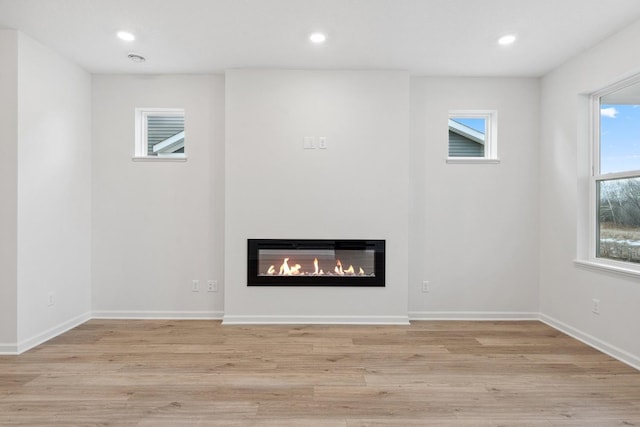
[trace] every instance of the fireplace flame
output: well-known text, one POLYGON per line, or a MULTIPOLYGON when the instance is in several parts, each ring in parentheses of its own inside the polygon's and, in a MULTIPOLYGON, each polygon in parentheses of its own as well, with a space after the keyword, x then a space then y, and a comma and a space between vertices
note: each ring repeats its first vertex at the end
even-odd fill
MULTIPOLYGON (((337 260, 336 265, 334 269, 335 273, 342 276, 343 275, 354 275, 356 274, 353 265, 349 265, 349 266, 345 271, 343 268, 342 264, 340 260, 337 260)), ((359 274, 361 275, 365 275, 364 271, 361 266, 360 268, 359 266, 359 274)))
MULTIPOLYGON (((290 258, 285 258, 281 266, 280 266, 278 275, 285 276, 297 275, 300 274, 302 266, 299 264, 295 264, 291 266, 288 263, 290 258)), ((272 264, 269 268, 267 272, 268 275, 273 275, 275 272, 275 268, 272 264)))
POLYGON ((283 263, 280 267, 279 271, 279 275, 290 275, 290 269, 288 265, 289 258, 285 258, 283 263))
POLYGON ((330 270, 326 274, 320 266, 318 259, 314 257, 313 266, 313 272, 308 272, 303 270, 301 265, 296 263, 291 265, 289 263, 291 258, 285 258, 277 271, 275 265, 270 265, 265 274, 271 276, 277 275, 282 276, 293 276, 297 275, 318 276, 331 275, 348 276, 367 276, 362 267, 358 267, 358 271, 356 274, 356 270, 352 264, 346 269, 343 268, 342 262, 338 258, 332 274, 330 270))

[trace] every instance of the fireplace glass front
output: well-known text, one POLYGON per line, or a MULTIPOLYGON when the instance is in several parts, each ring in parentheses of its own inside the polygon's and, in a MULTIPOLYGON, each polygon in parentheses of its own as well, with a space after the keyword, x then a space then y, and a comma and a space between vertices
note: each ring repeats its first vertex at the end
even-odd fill
POLYGON ((248 239, 248 286, 385 286, 385 240, 344 240, 274 239, 248 239))

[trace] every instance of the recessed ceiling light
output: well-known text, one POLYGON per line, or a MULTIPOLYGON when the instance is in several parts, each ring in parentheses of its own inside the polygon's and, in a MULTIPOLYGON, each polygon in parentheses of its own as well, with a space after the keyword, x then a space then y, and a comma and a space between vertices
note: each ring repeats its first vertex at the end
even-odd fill
POLYGON ((131 41, 135 40, 135 36, 131 33, 125 31, 121 31, 117 33, 117 36, 121 39, 125 41, 131 41))
POLYGON ((318 43, 316 44, 323 43, 326 39, 326 35, 322 33, 318 32, 315 32, 315 33, 310 34, 309 39, 314 43, 318 43))
POLYGON ((147 59, 143 56, 137 53, 130 53, 126 56, 128 56, 128 58, 134 62, 138 62, 139 63, 147 61, 145 60, 147 59))
POLYGON ((499 44, 504 46, 512 44, 516 41, 516 36, 512 34, 508 35, 506 35, 499 38, 498 41, 499 44))

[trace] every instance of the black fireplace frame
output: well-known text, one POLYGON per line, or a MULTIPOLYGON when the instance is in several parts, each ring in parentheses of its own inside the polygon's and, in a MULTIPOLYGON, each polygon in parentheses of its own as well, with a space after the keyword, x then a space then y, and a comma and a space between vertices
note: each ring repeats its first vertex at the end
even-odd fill
POLYGON ((338 286, 361 287, 385 287, 385 240, 325 239, 248 239, 247 276, 247 286, 338 286), (367 250, 374 250, 374 276, 339 276, 335 275, 327 276, 260 276, 258 273, 259 249, 297 250, 306 249, 367 250))

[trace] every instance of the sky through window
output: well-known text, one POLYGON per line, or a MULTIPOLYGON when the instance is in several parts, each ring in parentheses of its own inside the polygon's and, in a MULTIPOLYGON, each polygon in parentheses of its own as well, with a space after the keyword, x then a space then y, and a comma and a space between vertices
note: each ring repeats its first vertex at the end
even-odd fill
POLYGON ((600 125, 600 173, 604 174, 625 171, 640 170, 640 105, 616 104, 602 104, 600 111, 601 116, 600 125))

